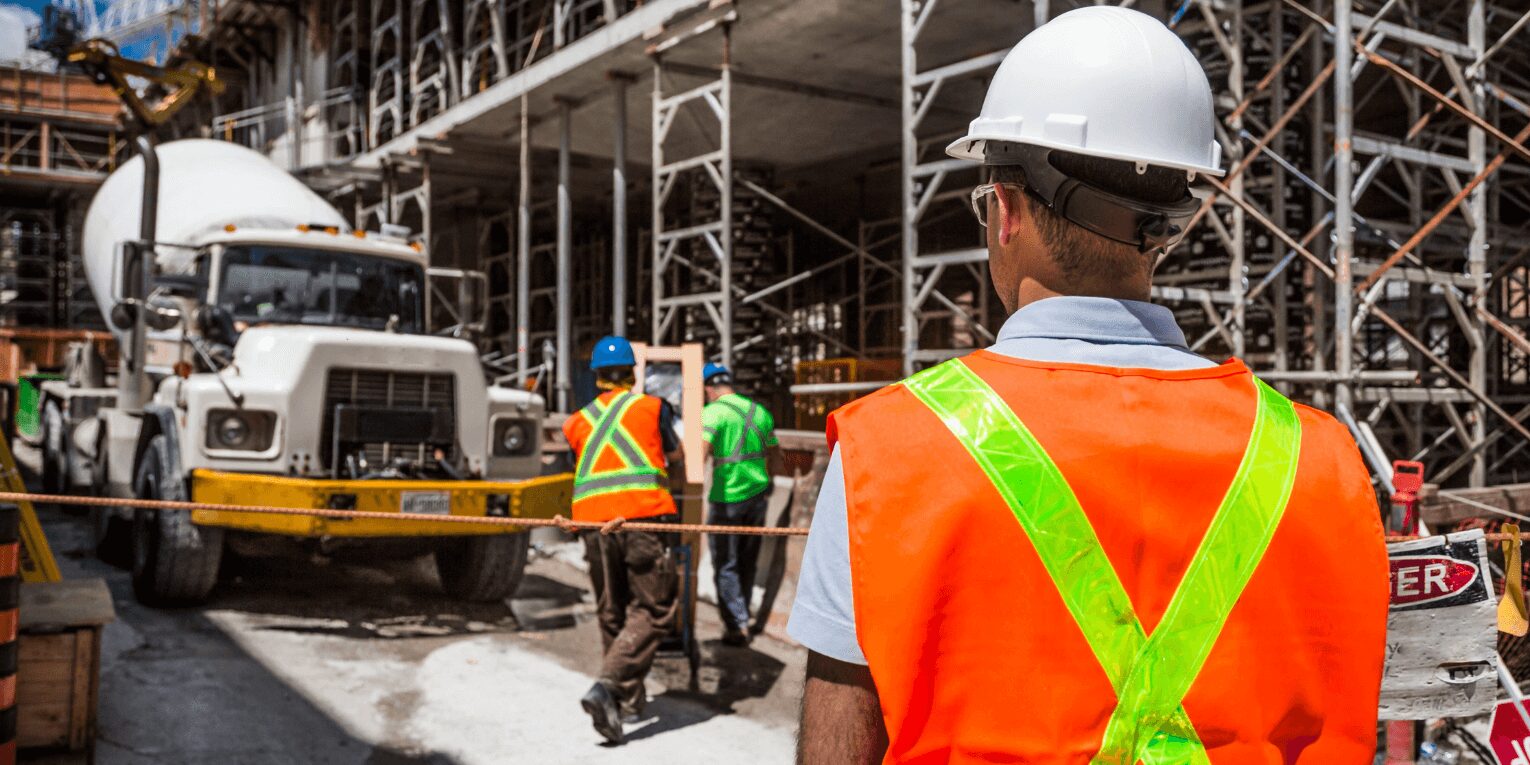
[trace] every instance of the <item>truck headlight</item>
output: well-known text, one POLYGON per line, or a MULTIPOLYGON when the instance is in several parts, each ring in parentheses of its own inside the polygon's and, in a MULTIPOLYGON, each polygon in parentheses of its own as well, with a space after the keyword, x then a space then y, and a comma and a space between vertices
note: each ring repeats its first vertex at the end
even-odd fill
POLYGON ((495 423, 493 453, 498 457, 524 456, 532 452, 536 444, 536 430, 533 421, 525 419, 501 419, 495 423))
POLYGON ((276 417, 273 412, 243 410, 215 409, 208 412, 205 444, 208 449, 262 452, 269 449, 273 440, 276 417))

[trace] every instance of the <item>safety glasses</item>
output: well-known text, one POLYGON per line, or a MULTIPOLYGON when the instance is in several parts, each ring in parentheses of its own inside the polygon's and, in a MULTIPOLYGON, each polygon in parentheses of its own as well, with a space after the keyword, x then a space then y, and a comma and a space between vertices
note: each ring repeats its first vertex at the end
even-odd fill
POLYGON ((1023 187, 1015 183, 998 182, 982 184, 974 188, 970 195, 970 203, 972 211, 981 227, 987 228, 987 196, 1001 187, 1009 187, 1020 191, 1023 187))

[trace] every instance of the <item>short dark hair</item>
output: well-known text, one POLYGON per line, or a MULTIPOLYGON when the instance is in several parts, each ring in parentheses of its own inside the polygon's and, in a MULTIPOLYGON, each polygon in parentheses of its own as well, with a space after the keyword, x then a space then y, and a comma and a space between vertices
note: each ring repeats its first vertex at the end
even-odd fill
MULTIPOLYGON (((1069 277, 1129 277, 1152 267, 1155 252, 1140 252, 1139 247, 1113 240, 1077 225, 1055 212, 1032 193, 1021 194, 1028 211, 1036 221, 1041 238, 1065 275, 1069 277)), ((1091 187, 1132 200, 1153 205, 1167 205, 1182 201, 1188 190, 1188 179, 1185 171, 1153 166, 1139 174, 1133 162, 1095 157, 1053 150, 1048 157, 1049 163, 1060 172, 1091 187)), ((987 167, 989 182, 1026 185, 1024 169, 1016 165, 998 165, 987 167)))
POLYGON ((594 370, 597 380, 619 385, 629 385, 635 383, 635 377, 634 368, 630 366, 609 366, 594 370))

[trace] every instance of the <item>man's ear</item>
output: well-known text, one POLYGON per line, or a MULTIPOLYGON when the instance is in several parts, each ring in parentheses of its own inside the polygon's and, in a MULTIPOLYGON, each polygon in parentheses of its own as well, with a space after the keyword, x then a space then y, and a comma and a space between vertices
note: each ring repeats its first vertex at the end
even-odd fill
POLYGON ((998 186, 994 191, 994 195, 999 208, 999 243, 1007 247, 1011 240, 1018 235, 1026 212, 1019 196, 1023 192, 1008 186, 998 186))

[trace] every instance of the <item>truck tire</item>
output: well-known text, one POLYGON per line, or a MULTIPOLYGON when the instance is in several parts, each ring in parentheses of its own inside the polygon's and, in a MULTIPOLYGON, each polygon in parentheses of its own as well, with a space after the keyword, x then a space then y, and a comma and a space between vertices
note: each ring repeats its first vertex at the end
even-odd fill
MULTIPOLYGON (((95 552, 99 560, 121 569, 131 569, 133 557, 132 545, 133 535, 130 512, 114 507, 91 507, 90 514, 95 552)), ((110 490, 108 484, 109 469, 106 464, 107 454, 103 427, 98 433, 96 452, 99 456, 95 464, 90 491, 93 496, 109 496, 110 490)))
POLYGON ((68 494, 70 480, 69 461, 69 439, 66 430, 62 411, 57 402, 49 400, 43 407, 41 422, 41 481, 43 492, 50 494, 68 494))
POLYGON ((435 552, 436 567, 444 591, 451 597, 467 601, 482 602, 500 601, 513 595, 523 577, 529 551, 529 532, 453 538, 439 544, 435 552))
MULTIPOLYGON (((151 605, 193 604, 203 601, 215 585, 223 550, 223 529, 194 525, 188 512, 140 510, 134 513, 132 525, 132 577, 135 595, 140 602, 151 605)), ((137 498, 182 501, 186 499, 185 484, 176 466, 178 462, 165 435, 160 433, 150 440, 137 468, 134 485, 137 498)))
POLYGON ((128 568, 132 565, 133 555, 133 533, 131 521, 119 516, 115 508, 95 507, 91 509, 91 516, 94 547, 98 559, 115 567, 128 568))

